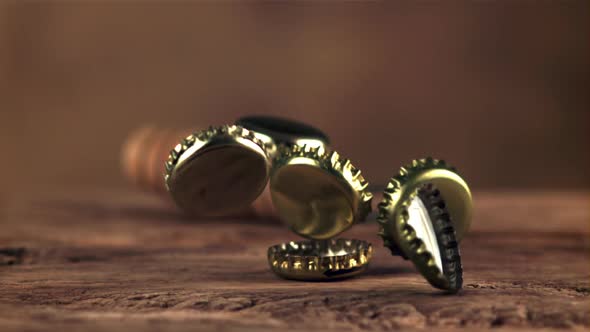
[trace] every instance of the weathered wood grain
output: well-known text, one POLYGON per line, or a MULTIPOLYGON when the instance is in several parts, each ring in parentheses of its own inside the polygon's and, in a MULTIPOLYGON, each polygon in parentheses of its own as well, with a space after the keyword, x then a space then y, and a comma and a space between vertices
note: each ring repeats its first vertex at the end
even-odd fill
POLYGON ((389 255, 376 235, 377 226, 371 222, 354 228, 343 236, 370 240, 377 250, 368 273, 356 278, 337 282, 296 282, 279 279, 268 269, 265 257, 267 246, 297 238, 276 221, 214 219, 188 220, 154 198, 132 193, 80 192, 25 195, 0 198, 0 331, 68 329, 90 331, 175 330, 232 331, 289 330, 375 330, 399 328, 449 330, 503 328, 509 330, 553 329, 570 328, 584 330, 590 326, 590 196, 586 193, 490 193, 476 195, 476 213, 472 230, 461 246, 465 273, 465 289, 457 296, 445 295, 429 286, 409 262, 389 255))

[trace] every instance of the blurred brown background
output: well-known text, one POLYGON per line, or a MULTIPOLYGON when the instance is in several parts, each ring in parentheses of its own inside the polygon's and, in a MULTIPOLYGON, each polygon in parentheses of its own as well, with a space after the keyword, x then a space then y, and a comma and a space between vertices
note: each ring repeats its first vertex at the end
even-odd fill
POLYGON ((384 183, 403 162, 427 155, 442 157, 457 165, 475 189, 518 188, 590 189, 590 1, 493 2, 364 4, 325 3, 321 4, 241 3, 217 5, 194 2, 93 2, 89 3, 0 2, 0 139, 2 184, 0 193, 7 193, 17 187, 64 185, 126 186, 119 169, 119 148, 129 131, 148 122, 166 127, 199 127, 230 122, 247 113, 277 114, 306 121, 326 130, 341 153, 353 159, 372 183, 384 183))

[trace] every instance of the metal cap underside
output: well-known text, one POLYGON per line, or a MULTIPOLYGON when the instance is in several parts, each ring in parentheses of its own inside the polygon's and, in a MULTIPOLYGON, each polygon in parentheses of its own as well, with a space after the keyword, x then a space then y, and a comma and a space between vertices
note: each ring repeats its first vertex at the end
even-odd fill
POLYGON ((270 166, 264 151, 258 146, 243 140, 223 140, 219 141, 213 140, 194 151, 187 151, 172 171, 168 184, 169 190, 173 198, 182 209, 192 214, 213 216, 220 215, 227 215, 248 207, 263 191, 268 181, 270 166))
POLYGON ((396 223, 400 230, 399 245, 402 250, 431 285, 450 292, 456 292, 462 288, 462 268, 458 242, 452 220, 440 191, 432 185, 423 185, 404 207, 399 216, 396 223))
POLYGON ((268 249, 268 262, 273 272, 282 277, 288 279, 306 281, 320 281, 340 279, 354 276, 364 272, 367 268, 372 256, 372 245, 365 241, 357 240, 333 239, 324 241, 305 241, 285 243, 273 246, 268 249))

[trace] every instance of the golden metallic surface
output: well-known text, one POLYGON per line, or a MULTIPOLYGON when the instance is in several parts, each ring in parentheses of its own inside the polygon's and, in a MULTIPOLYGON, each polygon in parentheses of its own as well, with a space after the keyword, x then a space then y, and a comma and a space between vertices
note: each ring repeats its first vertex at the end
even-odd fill
POLYGON ((423 239, 418 238, 415 231, 408 223, 409 217, 408 208, 422 186, 432 184, 440 191, 440 195, 444 198, 445 204, 455 230, 457 243, 459 242, 469 229, 472 215, 472 198, 469 188, 466 183, 457 173, 454 168, 450 167, 443 161, 430 158, 414 160, 410 166, 402 167, 398 175, 392 178, 385 189, 382 201, 379 205, 379 212, 378 221, 381 226, 379 234, 384 239, 384 245, 391 248, 397 246, 405 256, 412 260, 418 269, 430 283, 439 288, 447 289, 449 281, 437 265, 436 260, 432 253, 428 251, 423 239))
POLYGON ((335 152, 328 152, 321 148, 295 145, 289 149, 284 149, 276 160, 270 180, 271 197, 276 210, 281 219, 296 233, 304 237, 317 240, 329 239, 351 227, 354 223, 364 221, 371 208, 372 194, 366 190, 368 184, 361 175, 359 170, 352 165, 349 160, 342 158, 335 152))
POLYGON ((268 261, 272 271, 283 278, 304 281, 316 281, 340 279, 355 276, 365 271, 372 256, 372 247, 370 243, 358 240, 333 239, 324 241, 306 241, 285 243, 273 246, 268 249, 268 261))
POLYGON ((166 186, 175 202, 184 210, 192 214, 203 215, 226 215, 240 210, 250 205, 263 191, 267 183, 270 170, 270 162, 263 143, 251 131, 235 125, 227 125, 198 132, 187 137, 172 150, 168 159, 165 164, 165 180, 166 186))
POLYGON ((471 192, 467 184, 456 171, 453 167, 447 165, 444 161, 431 158, 414 160, 411 165, 401 168, 399 174, 392 178, 385 189, 384 198, 380 205, 391 211, 397 211, 399 206, 408 201, 409 197, 414 194, 419 187, 425 184, 432 184, 439 189, 446 203, 446 207, 452 218, 458 241, 460 241, 468 230, 471 223, 473 207, 471 192))

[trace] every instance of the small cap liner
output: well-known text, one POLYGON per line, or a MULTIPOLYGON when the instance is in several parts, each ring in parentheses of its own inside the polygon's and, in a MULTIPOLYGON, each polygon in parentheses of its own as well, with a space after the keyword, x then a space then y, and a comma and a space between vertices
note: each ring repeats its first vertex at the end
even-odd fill
POLYGON ((273 272, 282 277, 288 279, 307 281, 322 281, 346 278, 354 276, 365 271, 372 256, 372 245, 365 241, 357 240, 334 239, 323 241, 305 241, 285 243, 273 246, 268 249, 268 261, 273 272))

